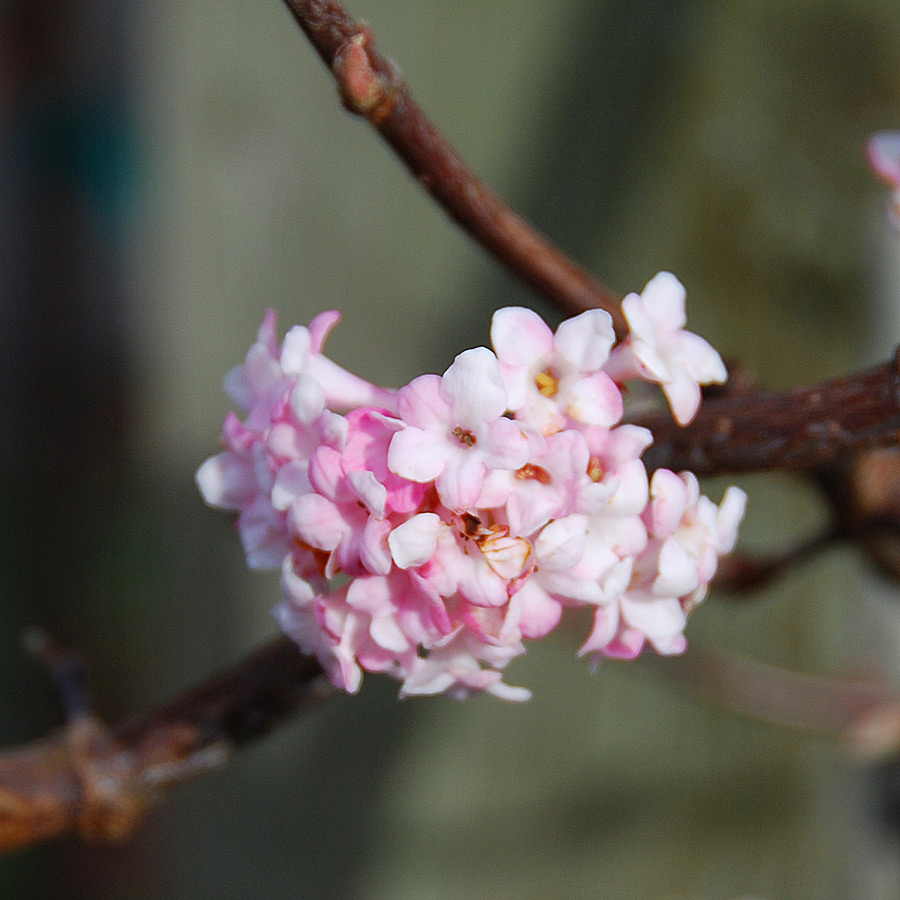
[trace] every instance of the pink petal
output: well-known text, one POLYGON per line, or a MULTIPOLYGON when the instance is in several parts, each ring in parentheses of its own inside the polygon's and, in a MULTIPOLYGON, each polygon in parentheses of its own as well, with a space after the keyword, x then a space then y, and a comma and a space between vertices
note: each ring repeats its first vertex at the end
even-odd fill
POLYGON ((578 380, 570 388, 570 400, 566 412, 572 419, 592 425, 610 428, 621 419, 623 412, 623 401, 621 392, 614 382, 604 372, 597 372, 589 376, 578 380))
POLYGON ((327 551, 332 551, 337 548, 347 531, 347 524, 334 503, 318 494, 307 494, 297 499, 288 511, 288 524, 291 530, 306 543, 315 548, 327 551))
POLYGON ((553 333, 540 316, 531 310, 519 307, 508 307, 496 311, 493 315, 491 329, 491 342, 496 352, 497 358, 507 365, 530 367, 537 361, 553 352, 554 342, 553 333))
POLYGON ((445 506, 454 511, 461 512, 474 508, 481 492, 485 471, 485 465, 480 456, 462 451, 448 455, 444 469, 436 478, 435 483, 439 495, 445 506))
POLYGON ((599 653, 603 651, 616 635, 619 623, 618 608, 617 604, 609 604, 607 605, 599 605, 594 613, 593 626, 590 634, 579 650, 577 655, 582 656, 593 653, 599 653))
POLYGON ((364 470, 349 471, 348 478, 354 489, 371 514, 379 518, 384 518, 386 505, 387 491, 383 484, 378 482, 372 472, 364 470))
POLYGON ((441 378, 433 373, 417 377, 397 393, 397 406, 400 417, 407 424, 425 430, 438 432, 445 429, 449 419, 450 407, 441 392, 441 378))
POLYGON ((311 351, 315 353, 321 353, 328 336, 333 329, 339 322, 341 318, 341 313, 335 310, 330 310, 318 314, 309 325, 310 347, 311 351))
POLYGON ((551 632, 559 623, 562 613, 562 604, 545 590, 533 579, 529 579, 511 599, 510 606, 511 616, 515 608, 515 620, 509 624, 513 627, 507 632, 508 623, 504 623, 504 628, 500 638, 508 638, 512 633, 512 628, 518 628, 523 638, 534 639, 543 637, 551 632))
POLYGON ((312 491, 312 487, 308 475, 308 463, 297 460, 281 466, 275 478, 270 497, 273 507, 280 511, 286 511, 297 498, 312 491))
POLYGON ((253 466, 230 452, 224 452, 205 461, 196 472, 195 481, 206 503, 217 508, 235 510, 241 509, 251 502, 258 491, 258 485, 253 466))
POLYGON ((388 542, 391 526, 389 520, 370 517, 366 521, 358 548, 360 560, 365 569, 375 575, 387 575, 392 567, 392 558, 389 548, 388 542))
POLYGON ((447 463, 446 445, 437 441, 433 434, 412 426, 408 426, 392 437, 388 452, 388 466, 392 472, 404 478, 417 482, 424 483, 434 480, 444 469, 447 463))
POLYGON ((492 422, 486 432, 481 438, 481 450, 486 466, 514 471, 522 467, 528 461, 529 441, 518 423, 506 418, 499 418, 492 422))

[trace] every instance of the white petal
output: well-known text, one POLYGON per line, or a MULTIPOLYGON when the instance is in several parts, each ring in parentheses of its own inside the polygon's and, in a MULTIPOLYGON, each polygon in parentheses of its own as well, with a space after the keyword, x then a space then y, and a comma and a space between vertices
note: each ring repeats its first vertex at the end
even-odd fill
POLYGON ((610 427, 614 425, 621 419, 623 412, 623 401, 621 391, 605 373, 597 372, 589 376, 578 380, 570 388, 568 405, 566 409, 567 414, 578 421, 597 426, 610 427))
POLYGON ((646 284, 641 296, 648 314, 654 322, 657 328, 663 331, 672 331, 682 328, 686 321, 685 305, 686 295, 685 288, 673 273, 662 271, 655 276, 646 284))
POLYGON ((325 399, 323 389, 317 380, 308 374, 302 374, 297 377, 295 385, 291 392, 290 399, 291 408, 300 423, 308 426, 321 414, 325 407, 325 399))
POLYGON ((543 528, 535 542, 535 550, 541 566, 553 571, 564 571, 569 569, 580 561, 585 551, 588 520, 585 516, 575 514, 553 521, 543 528))
POLYGON ((409 426, 393 436, 388 451, 388 466, 391 471, 404 478, 421 483, 426 483, 432 480, 444 470, 447 460, 446 445, 436 440, 434 435, 415 427, 409 426))
POLYGON ((620 606, 622 617, 628 624, 644 633, 652 641, 669 638, 682 632, 687 619, 679 602, 673 598, 651 598, 647 595, 627 594, 620 599, 620 606))
POLYGON ((395 528, 389 535, 388 542, 394 561, 401 570, 422 565, 434 556, 437 548, 438 537, 442 528, 446 527, 435 513, 423 513, 413 517, 395 528))
POLYGON ((286 374, 297 375, 304 371, 307 366, 311 350, 311 339, 309 330, 303 326, 294 326, 286 335, 283 341, 280 360, 281 366, 286 374))
POLYGON ((681 597, 688 594, 697 587, 698 581, 697 561, 691 556, 680 542, 673 537, 668 539, 663 543, 659 556, 659 575, 653 584, 653 593, 657 596, 681 597))
POLYGON ((368 470, 355 470, 348 473, 348 478, 360 498, 364 502, 370 513, 379 518, 384 518, 387 494, 386 488, 378 482, 374 474, 368 470))
POLYGON ((453 422, 447 423, 451 429, 455 424, 473 428, 481 423, 490 422, 501 416, 507 407, 507 395, 500 373, 497 359, 491 351, 483 347, 478 347, 459 354, 443 376, 441 384, 441 393, 451 406, 453 422))
POLYGON ((557 330, 554 345, 561 357, 570 363, 580 372, 584 373, 598 371, 606 362, 615 339, 611 316, 605 310, 589 310, 561 323, 557 330))

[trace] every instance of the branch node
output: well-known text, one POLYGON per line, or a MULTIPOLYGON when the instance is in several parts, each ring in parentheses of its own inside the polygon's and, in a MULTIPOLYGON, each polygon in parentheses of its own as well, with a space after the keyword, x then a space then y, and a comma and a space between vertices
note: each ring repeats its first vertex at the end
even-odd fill
POLYGON ((377 126, 386 120, 394 110, 397 96, 402 80, 397 70, 391 65, 386 76, 376 71, 370 50, 372 43, 371 31, 365 25, 362 29, 336 51, 332 67, 343 104, 349 111, 362 116, 377 126))

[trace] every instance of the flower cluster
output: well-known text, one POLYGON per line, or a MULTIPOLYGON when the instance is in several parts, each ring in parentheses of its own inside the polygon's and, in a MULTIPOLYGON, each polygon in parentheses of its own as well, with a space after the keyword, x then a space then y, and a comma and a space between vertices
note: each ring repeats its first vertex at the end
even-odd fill
POLYGON ((274 314, 269 311, 243 365, 229 373, 225 388, 247 416, 227 415, 223 431, 224 452, 206 461, 196 474, 200 491, 210 505, 239 512, 238 527, 251 568, 281 567, 284 598, 274 612, 279 625, 308 653, 315 653, 336 685, 354 693, 365 671, 389 673, 402 681, 401 696, 446 692, 457 697, 485 691, 509 700, 527 699, 529 691, 503 683, 501 670, 524 651, 523 641, 544 636, 557 626, 566 608, 590 607, 594 624, 580 652, 592 658, 637 656, 647 643, 662 655, 683 652, 686 615, 704 597, 721 555, 732 549, 747 498, 731 487, 718 507, 700 493, 695 476, 659 469, 649 478, 640 456, 653 438, 646 429, 622 422, 624 380, 641 379, 661 384, 678 422, 687 423, 700 405, 700 385, 726 379, 719 355, 697 335, 684 331, 684 289, 672 275, 663 272, 622 302, 631 333, 616 346, 610 315, 596 309, 566 321, 554 332, 534 313, 522 308, 501 309, 492 318, 492 347, 462 352, 442 376, 422 375, 397 391, 382 389, 340 367, 322 353, 326 337, 339 318, 337 312, 322 313, 308 327, 293 327, 279 345, 274 314))

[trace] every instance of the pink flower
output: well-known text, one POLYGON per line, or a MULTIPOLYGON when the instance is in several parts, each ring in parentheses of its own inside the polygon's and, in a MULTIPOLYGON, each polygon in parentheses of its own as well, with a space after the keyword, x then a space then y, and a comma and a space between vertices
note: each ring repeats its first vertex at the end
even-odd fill
POLYGON ((892 223, 896 228, 900 228, 900 131, 884 131, 874 134, 869 138, 866 148, 869 164, 878 177, 891 188, 893 193, 890 208, 890 212, 892 223))
POLYGON ((603 310, 591 310, 562 323, 554 334, 537 314, 524 308, 506 308, 497 311, 492 320, 491 339, 499 361, 501 374, 509 394, 509 407, 517 416, 545 434, 556 433, 565 427, 567 417, 584 423, 609 427, 622 417, 622 394, 603 370, 615 338, 610 315, 603 310))
POLYGON ((622 309, 631 330, 628 339, 614 351, 610 368, 617 380, 627 377, 637 377, 660 384, 669 401, 675 419, 681 424, 687 424, 695 416, 701 400, 700 385, 724 382, 728 376, 720 355, 701 337, 683 329, 685 322, 685 289, 672 273, 661 272, 648 282, 641 295, 630 294, 622 300, 622 309))
POLYGON ((502 607, 508 602, 515 581, 523 572, 528 564, 531 548, 529 542, 520 538, 509 539, 508 529, 491 530, 468 518, 454 520, 453 524, 446 523, 435 513, 422 513, 409 519, 391 532, 388 542, 394 560, 399 568, 413 570, 415 578, 422 588, 446 599, 457 595, 475 606, 502 607))
POLYGON ((502 416, 507 407, 506 392, 493 354, 484 347, 461 353, 443 376, 423 375, 399 391, 397 401, 400 418, 407 424, 391 441, 388 456, 389 469, 404 478, 423 483, 434 481, 441 500, 449 509, 461 512, 473 507, 478 499, 488 468, 519 469, 527 460, 528 442, 518 425, 502 416))
POLYGON ((364 408, 350 411, 346 417, 349 430, 342 457, 341 464, 345 473, 369 473, 385 491, 385 505, 390 511, 398 513, 410 513, 418 509, 424 498, 427 488, 425 484, 403 479, 388 468, 388 450, 393 436, 405 427, 402 421, 386 414, 383 410, 364 408))
POLYGON ((535 439, 532 432, 527 463, 516 470, 494 469, 487 472, 478 504, 479 508, 498 509, 505 508, 505 519, 514 533, 526 536, 532 535, 553 518, 564 516, 570 512, 581 485, 586 481, 590 454, 583 435, 573 430, 565 430, 545 438, 535 439))
POLYGON ((430 651, 427 656, 416 660, 401 687, 401 697, 445 693, 457 699, 464 699, 474 693, 487 692, 507 701, 520 702, 530 698, 530 691, 503 683, 500 671, 515 657, 524 653, 524 648, 519 641, 500 646, 485 644, 470 634, 464 627, 441 639, 430 651), (488 663, 491 668, 482 668, 481 661, 488 663))

